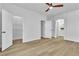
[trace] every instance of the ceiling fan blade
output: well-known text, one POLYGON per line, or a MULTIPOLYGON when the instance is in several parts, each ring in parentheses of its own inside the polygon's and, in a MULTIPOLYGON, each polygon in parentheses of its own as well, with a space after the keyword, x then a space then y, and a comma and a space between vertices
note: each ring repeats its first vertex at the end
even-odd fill
POLYGON ((49 9, 45 10, 45 12, 47 12, 51 9, 47 8, 49 9))
POLYGON ((56 6, 52 6, 55 7, 63 7, 63 5, 54 5, 56 6))
POLYGON ((52 3, 50 3, 50 6, 52 6, 52 3))
POLYGON ((52 5, 52 3, 46 3, 46 6, 47 4, 50 8, 52 5))
POLYGON ((45 4, 49 6, 51 4, 47 3, 45 4))

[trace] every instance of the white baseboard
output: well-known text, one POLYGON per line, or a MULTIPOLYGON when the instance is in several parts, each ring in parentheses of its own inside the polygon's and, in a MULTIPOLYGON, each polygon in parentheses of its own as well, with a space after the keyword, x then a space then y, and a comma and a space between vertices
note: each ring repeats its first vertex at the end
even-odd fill
POLYGON ((22 38, 13 38, 13 40, 24 39, 22 38))
POLYGON ((44 38, 52 38, 52 36, 44 36, 44 38))
POLYGON ((36 40, 40 40, 42 38, 35 38, 33 39, 26 40, 24 41, 23 39, 23 43, 32 41, 36 40))
POLYGON ((64 38, 64 40, 73 41, 74 42, 78 42, 79 44, 79 41, 78 40, 74 40, 66 38, 64 38))

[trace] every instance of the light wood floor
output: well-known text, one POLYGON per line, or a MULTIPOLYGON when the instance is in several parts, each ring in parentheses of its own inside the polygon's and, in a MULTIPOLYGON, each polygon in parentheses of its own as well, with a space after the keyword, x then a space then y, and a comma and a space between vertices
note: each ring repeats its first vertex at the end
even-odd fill
POLYGON ((60 38, 61 39, 43 39, 30 42, 26 43, 16 43, 18 44, 15 43, 14 45, 2 52, 0 52, 0 55, 3 56, 79 56, 79 43, 69 41, 65 41, 60 38))

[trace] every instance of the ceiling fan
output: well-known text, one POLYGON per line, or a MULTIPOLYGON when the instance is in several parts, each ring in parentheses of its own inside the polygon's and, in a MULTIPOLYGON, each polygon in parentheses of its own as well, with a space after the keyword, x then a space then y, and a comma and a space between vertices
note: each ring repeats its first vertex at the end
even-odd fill
POLYGON ((46 3, 44 4, 48 5, 48 9, 44 11, 47 12, 51 9, 55 7, 63 7, 63 4, 54 4, 50 3, 46 3))

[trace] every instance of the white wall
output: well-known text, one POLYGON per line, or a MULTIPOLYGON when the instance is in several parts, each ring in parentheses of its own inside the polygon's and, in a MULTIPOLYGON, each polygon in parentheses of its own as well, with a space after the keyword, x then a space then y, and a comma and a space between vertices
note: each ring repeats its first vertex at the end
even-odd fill
POLYGON ((51 38, 49 37, 55 37, 55 22, 54 18, 50 17, 47 16, 46 20, 45 21, 45 37, 51 38))
POLYGON ((13 19, 13 40, 20 39, 24 38, 23 37, 23 19, 22 18, 18 18, 19 16, 15 17, 13 19))
POLYGON ((1 34, 2 30, 2 12, 0 10, 0 48, 2 48, 2 32, 1 34))
POLYGON ((27 17, 24 18, 23 31, 23 42, 26 42, 36 40, 40 38, 41 36, 41 15, 39 15, 39 14, 32 11, 26 10, 26 15, 25 16, 27 17))
POLYGON ((60 19, 64 19, 64 29, 65 27, 64 31, 65 30, 64 34, 65 36, 65 40, 68 40, 75 41, 79 42, 79 25, 78 27, 79 23, 79 10, 77 10, 67 13, 65 13, 60 15, 56 15, 54 18, 54 20, 60 19))
POLYGON ((52 19, 52 30, 51 28, 52 33, 52 37, 55 37, 55 21, 52 17, 51 21, 52 19))
POLYGON ((47 38, 51 38, 52 36, 52 20, 46 20, 45 23, 45 36, 43 37, 47 38))

